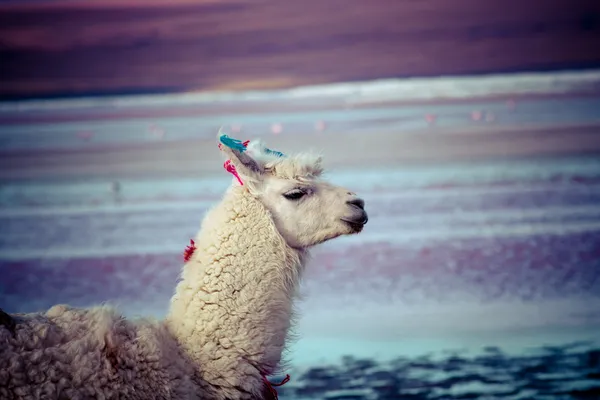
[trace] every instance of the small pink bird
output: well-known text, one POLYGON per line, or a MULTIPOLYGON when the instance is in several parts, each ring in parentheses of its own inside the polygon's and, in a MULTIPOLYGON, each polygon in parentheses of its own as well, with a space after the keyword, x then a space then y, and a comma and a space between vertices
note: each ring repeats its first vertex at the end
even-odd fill
POLYGON ((471 120, 474 121, 481 121, 483 115, 482 111, 479 110, 475 110, 471 112, 471 120))
POLYGON ((425 117, 425 119, 428 125, 432 126, 433 125, 436 123, 437 117, 435 114, 426 114, 425 117))
POLYGON ((161 128, 158 128, 154 133, 155 136, 159 139, 163 139, 165 135, 165 130, 161 128))
POLYGON ((163 139, 165 135, 165 130, 156 124, 154 123, 153 123, 149 125, 148 130, 152 136, 153 136, 159 139, 163 139))
POLYGON ((326 125, 324 121, 320 120, 315 123, 315 129, 319 132, 321 132, 325 130, 326 129, 326 125))
POLYGON ((276 135, 282 133, 283 129, 283 128, 282 124, 278 123, 273 123, 271 126, 271 132, 276 135))
POLYGON ((76 134, 76 136, 80 139, 86 141, 88 141, 92 139, 94 135, 94 132, 90 131, 81 131, 76 134))

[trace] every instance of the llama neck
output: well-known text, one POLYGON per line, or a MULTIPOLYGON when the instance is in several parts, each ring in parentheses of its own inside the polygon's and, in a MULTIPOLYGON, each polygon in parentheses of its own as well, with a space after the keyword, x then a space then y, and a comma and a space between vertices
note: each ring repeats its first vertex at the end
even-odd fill
MULTIPOLYGON (((304 253, 289 247, 277 231, 267 210, 241 187, 231 189, 220 204, 208 213, 196 241, 197 248, 189 262, 183 267, 182 278, 171 301, 171 307, 167 320, 169 328, 197 367, 201 380, 222 391, 229 386, 243 392, 254 392, 262 386, 261 374, 271 374, 279 364, 292 317, 292 303, 297 287, 299 275, 303 266, 304 253)), ((225 398, 244 398, 231 391, 225 398)))

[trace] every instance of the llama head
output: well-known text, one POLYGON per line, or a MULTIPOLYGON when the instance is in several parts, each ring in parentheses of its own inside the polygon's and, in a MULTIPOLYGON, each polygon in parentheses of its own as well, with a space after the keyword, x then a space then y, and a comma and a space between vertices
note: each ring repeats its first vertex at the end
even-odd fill
POLYGON ((227 158, 226 169, 238 177, 238 181, 235 185, 243 185, 247 191, 260 201, 271 214, 276 227, 289 246, 296 248, 307 248, 339 236, 359 233, 369 219, 364 209, 364 202, 348 189, 334 185, 322 179, 322 159, 319 155, 305 154, 286 155, 266 148, 261 141, 243 142, 219 133, 218 139, 220 148, 227 158))

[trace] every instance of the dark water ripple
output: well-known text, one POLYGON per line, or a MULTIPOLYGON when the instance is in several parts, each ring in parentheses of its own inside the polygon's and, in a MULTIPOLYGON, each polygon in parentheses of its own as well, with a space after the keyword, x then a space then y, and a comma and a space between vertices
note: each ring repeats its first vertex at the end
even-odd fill
POLYGON ((292 377, 293 381, 277 389, 282 399, 388 400, 395 399, 594 399, 600 399, 600 349, 584 341, 558 346, 544 346, 522 355, 509 355, 497 347, 487 347, 481 355, 469 356, 455 352, 445 352, 442 357, 430 355, 413 358, 399 358, 389 362, 382 363, 369 359, 359 359, 347 356, 337 365, 316 366, 292 377))

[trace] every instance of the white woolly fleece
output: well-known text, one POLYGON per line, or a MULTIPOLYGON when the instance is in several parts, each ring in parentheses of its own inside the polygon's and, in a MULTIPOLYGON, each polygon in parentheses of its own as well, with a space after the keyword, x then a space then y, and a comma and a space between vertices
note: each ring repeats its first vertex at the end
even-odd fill
POLYGON ((220 389, 219 399, 238 399, 241 392, 257 396, 264 387, 261 374, 272 374, 279 363, 291 323, 292 302, 304 263, 304 253, 289 247, 278 232, 268 211, 243 186, 232 187, 223 201, 208 213, 196 240, 197 250, 183 269, 182 281, 178 284, 167 320, 169 328, 193 361, 203 367, 199 374, 203 380, 220 389))
POLYGON ((13 315, 16 321, 16 330, 14 335, 7 329, 0 328, 0 400, 23 399, 205 399, 194 380, 194 368, 164 325, 150 320, 128 321, 108 307, 96 307, 89 309, 77 309, 62 305, 52 307, 44 314, 13 315))
POLYGON ((363 209, 348 202, 355 195, 346 189, 314 181, 322 172, 321 157, 304 154, 280 157, 265 152, 261 142, 250 143, 248 154, 222 146, 222 152, 246 173, 247 185, 234 184, 219 203, 206 216, 196 240, 197 249, 183 268, 166 321, 126 320, 116 311, 105 306, 79 310, 60 304, 43 313, 13 315, 15 327, 5 313, 0 320, 0 399, 84 399, 263 400, 274 399, 263 378, 278 371, 293 317, 293 302, 308 253, 306 248, 341 235, 358 233, 362 228, 345 222, 344 218, 367 218, 363 209), (305 202, 288 203, 277 187, 314 182, 310 190, 319 192, 321 197, 309 197, 305 202), (263 198, 253 192, 253 186, 260 188, 265 179, 274 185, 263 198), (298 246, 291 248, 293 235, 298 246))
POLYGON ((14 336, 6 327, 0 327, 0 399, 16 399, 37 398, 60 399, 260 399, 269 398, 260 373, 271 374, 279 364, 292 316, 292 301, 303 264, 304 254, 287 246, 277 231, 267 210, 242 187, 233 187, 219 204, 207 214, 196 242, 198 248, 183 269, 182 278, 173 297, 171 310, 165 322, 146 320, 128 321, 109 307, 77 309, 62 305, 53 307, 45 314, 13 315, 17 324, 14 336))

